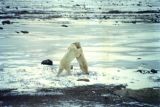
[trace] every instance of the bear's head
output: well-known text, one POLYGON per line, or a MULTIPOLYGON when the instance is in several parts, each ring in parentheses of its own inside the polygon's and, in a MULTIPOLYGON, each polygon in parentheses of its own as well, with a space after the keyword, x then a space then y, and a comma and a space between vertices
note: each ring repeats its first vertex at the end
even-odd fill
POLYGON ((80 42, 74 42, 73 44, 75 45, 77 49, 81 48, 81 46, 80 42))

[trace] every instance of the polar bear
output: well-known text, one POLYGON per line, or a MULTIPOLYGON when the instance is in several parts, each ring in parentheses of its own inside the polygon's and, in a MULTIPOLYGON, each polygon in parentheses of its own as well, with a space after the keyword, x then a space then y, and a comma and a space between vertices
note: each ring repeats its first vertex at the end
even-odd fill
POLYGON ((85 74, 89 74, 88 69, 88 65, 83 53, 82 46, 81 48, 80 42, 76 42, 74 43, 73 43, 76 47, 77 48, 79 53, 80 53, 80 56, 76 57, 77 60, 79 64, 80 68, 85 74))
POLYGON ((70 63, 71 65, 71 63, 75 58, 80 56, 81 52, 80 53, 81 50, 77 48, 75 44, 72 43, 68 48, 67 52, 65 54, 62 59, 61 59, 59 68, 57 76, 59 76, 63 70, 66 70, 69 75, 70 73, 71 67, 70 63))
POLYGON ((60 64, 57 76, 59 76, 62 71, 65 70, 66 70, 69 75, 70 73, 71 67, 70 63, 71 65, 71 63, 74 59, 75 58, 76 58, 79 64, 80 68, 85 74, 89 74, 88 69, 88 65, 83 53, 82 46, 81 48, 80 42, 76 42, 74 43, 73 43, 69 46, 67 51, 63 57, 60 62, 60 64))

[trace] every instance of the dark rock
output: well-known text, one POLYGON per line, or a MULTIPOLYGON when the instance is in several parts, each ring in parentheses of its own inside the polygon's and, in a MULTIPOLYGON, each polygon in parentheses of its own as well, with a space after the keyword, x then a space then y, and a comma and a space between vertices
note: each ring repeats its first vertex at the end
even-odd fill
POLYGON ((118 10, 110 10, 108 13, 118 14, 122 12, 118 10))
POLYGON ((131 21, 131 23, 136 24, 136 21, 131 21))
POLYGON ((137 58, 139 60, 143 58, 137 58))
POLYGON ((91 19, 91 17, 86 17, 86 19, 91 19))
POLYGON ((18 14, 29 14, 29 11, 24 10, 22 11, 18 11, 18 14))
MULTIPOLYGON (((145 74, 146 72, 145 70, 137 70, 136 72, 138 72, 143 74, 145 74)), ((148 71, 147 71, 148 72, 148 71)))
POLYGON ((8 24, 13 24, 8 20, 4 20, 6 21, 2 21, 2 23, 3 25, 8 24))
POLYGON ((151 5, 146 5, 149 7, 154 7, 151 5))
POLYGON ((21 33, 18 31, 16 31, 16 33, 21 33))
POLYGON ((0 27, 0 30, 3 30, 3 27, 0 27))
POLYGON ((81 6, 78 4, 74 5, 77 6, 81 6))
POLYGON ((153 69, 152 68, 150 72, 153 73, 157 73, 158 70, 153 69))
POLYGON ((138 5, 137 3, 137 6, 141 6, 140 2, 138 5))
POLYGON ((150 71, 148 70, 138 70, 135 72, 139 72, 143 74, 153 74, 158 72, 158 70, 152 69, 150 71))
POLYGON ((69 27, 66 25, 60 25, 63 27, 69 27))
POLYGON ((53 64, 52 60, 48 59, 47 60, 43 60, 41 63, 41 64, 46 65, 53 65, 53 64))
POLYGON ((89 82, 91 80, 87 79, 79 79, 76 81, 82 81, 89 82))
POLYGON ((21 31, 21 33, 22 33, 26 34, 30 32, 26 31, 21 31))
POLYGON ((104 15, 102 18, 103 19, 110 19, 110 17, 104 15))
POLYGON ((10 6, 6 6, 6 8, 10 8, 10 6))

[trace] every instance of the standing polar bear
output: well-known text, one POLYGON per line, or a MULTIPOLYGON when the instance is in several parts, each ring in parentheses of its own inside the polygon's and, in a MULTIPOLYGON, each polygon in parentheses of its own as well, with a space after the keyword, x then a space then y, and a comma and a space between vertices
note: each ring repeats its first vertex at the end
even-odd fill
POLYGON ((73 43, 69 46, 67 51, 63 57, 60 62, 60 64, 57 76, 58 76, 63 72, 61 71, 66 70, 68 74, 71 74, 71 65, 70 65, 72 61, 76 58, 80 66, 80 68, 84 73, 89 74, 88 71, 88 67, 86 59, 84 57, 83 51, 79 42, 74 42, 76 43, 73 43))
POLYGON ((88 65, 86 59, 85 59, 83 51, 81 46, 79 42, 74 42, 76 43, 73 43, 76 47, 80 53, 80 56, 75 58, 77 59, 78 62, 80 67, 80 68, 85 74, 89 74, 88 69, 88 65))

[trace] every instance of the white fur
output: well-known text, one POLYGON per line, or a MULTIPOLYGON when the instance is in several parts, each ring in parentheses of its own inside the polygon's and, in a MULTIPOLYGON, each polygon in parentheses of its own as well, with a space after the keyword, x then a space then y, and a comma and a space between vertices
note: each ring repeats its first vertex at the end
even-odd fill
POLYGON ((60 62, 59 70, 57 76, 59 76, 62 71, 65 70, 66 70, 69 75, 70 73, 71 67, 70 63, 71 65, 71 63, 74 59, 75 58, 80 56, 80 50, 76 48, 77 47, 73 44, 71 44, 68 49, 64 56, 63 57, 60 62))
POLYGON ((82 48, 80 48, 79 51, 81 53, 79 57, 76 57, 77 60, 79 64, 80 68, 85 74, 89 74, 88 69, 88 65, 86 60, 84 56, 82 48))

